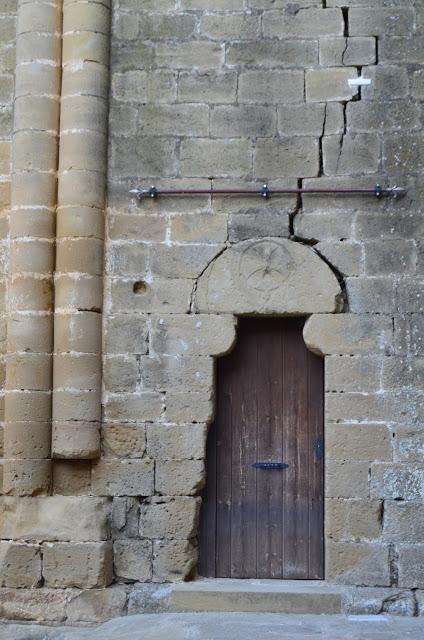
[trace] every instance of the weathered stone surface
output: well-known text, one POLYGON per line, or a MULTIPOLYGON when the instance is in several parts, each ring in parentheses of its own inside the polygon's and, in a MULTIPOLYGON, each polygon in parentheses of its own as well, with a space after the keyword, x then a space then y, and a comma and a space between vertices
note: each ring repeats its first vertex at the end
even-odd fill
POLYGON ((40 547, 37 545, 21 544, 10 541, 2 541, 0 544, 0 573, 1 571, 0 584, 2 587, 23 588, 32 588, 40 586, 42 580, 41 571, 41 558, 40 547))
POLYGON ((188 539, 196 535, 200 506, 200 498, 183 497, 169 498, 153 498, 142 505, 140 519, 140 532, 141 536, 157 538, 188 539))
POLYGON ((324 168, 325 175, 360 175, 368 173, 375 174, 379 168, 381 151, 379 138, 374 134, 354 134, 356 135, 347 134, 340 136, 325 136, 323 140, 324 168))
POLYGON ((338 541, 352 541, 373 540, 378 539, 381 535, 382 527, 381 523, 382 515, 382 502, 377 500, 338 499, 328 498, 325 504, 325 519, 327 536, 331 539, 338 541))
POLYGON ((393 340, 392 323, 390 317, 381 316, 377 318, 367 315, 358 315, 349 314, 345 315, 315 315, 307 321, 304 328, 304 339, 309 349, 319 355, 342 354, 348 355, 385 352, 391 353, 393 340))
POLYGON ((195 315, 174 315, 170 316, 164 315, 154 319, 151 337, 151 346, 156 354, 186 356, 198 355, 202 356, 209 355, 222 355, 229 351, 233 345, 236 335, 236 318, 232 315, 209 315, 197 314, 195 315))
POLYGON ((302 137, 284 137, 277 139, 270 140, 263 138, 259 139, 256 145, 256 150, 254 156, 254 168, 256 175, 267 177, 267 178, 278 177, 283 173, 286 177, 298 177, 305 178, 318 176, 319 170, 319 156, 318 139, 311 137, 302 137))
POLYGON ((376 42, 374 37, 333 37, 331 38, 324 38, 320 39, 319 52, 319 60, 321 65, 326 66, 358 66, 374 64, 376 59, 376 42))
POLYGON ((150 457, 157 460, 167 460, 174 459, 178 460, 193 459, 201 459, 205 457, 205 451, 207 431, 207 426, 203 424, 171 425, 157 425, 147 425, 147 452, 150 457))
POLYGON ((350 100, 357 95, 358 91, 357 87, 351 86, 347 83, 349 79, 353 79, 357 77, 357 71, 355 67, 347 68, 333 67, 335 68, 326 68, 315 70, 306 70, 306 100, 312 102, 343 101, 350 100))
POLYGON ((105 459, 93 464, 92 470, 92 486, 93 492, 97 495, 122 496, 148 496, 153 494, 153 478, 154 468, 153 461, 148 459, 138 460, 111 460, 105 459))
POLYGON ((112 546, 111 542, 81 543, 59 543, 47 543, 43 545, 43 574, 44 582, 47 587, 72 587, 87 588, 106 587, 112 582, 112 546))
POLYGON ((415 588, 424 589, 424 544, 416 544, 410 545, 402 544, 398 546, 399 560, 399 585, 402 587, 415 588))
POLYGON ((153 580, 156 582, 178 582, 186 579, 195 567, 197 562, 197 549, 193 543, 189 541, 155 541, 153 548, 153 580))
POLYGON ((104 498, 88 497, 53 496, 49 497, 18 498, 2 496, 0 504, 1 513, 0 522, 0 534, 1 538, 26 540, 71 541, 77 542, 100 541, 108 538, 108 526, 109 500, 104 498))
POLYGON ((377 463, 372 465, 371 472, 370 488, 372 497, 394 500, 421 500, 424 496, 424 466, 421 464, 399 464, 377 463))
POLYGON ((52 589, 36 589, 32 590, 24 589, 13 589, 5 588, 0 590, 0 614, 3 619, 40 622, 64 622, 67 618, 67 607, 69 600, 75 594, 71 591, 52 589))
POLYGON ((326 565, 326 574, 327 578, 339 583, 350 584, 360 584, 366 586, 389 586, 390 582, 388 547, 377 543, 354 543, 332 542, 327 542, 326 565))
POLYGON ((105 454, 110 457, 114 457, 141 458, 145 452, 146 446, 146 432, 145 425, 122 423, 112 423, 103 425, 102 430, 102 438, 103 450, 105 454))
POLYGON ((355 587, 345 591, 344 604, 344 611, 349 614, 354 615, 373 615, 383 613, 402 616, 413 616, 415 613, 415 600, 412 592, 407 590, 401 590, 397 588, 377 588, 355 587))
POLYGON ((171 592, 173 588, 171 584, 165 585, 153 584, 152 583, 138 586, 131 591, 128 597, 128 615, 133 615, 143 613, 160 613, 169 609, 169 600, 171 592))
POLYGON ((211 264, 199 280, 195 300, 196 309, 200 312, 212 312, 305 314, 320 312, 333 312, 337 310, 340 293, 338 282, 328 267, 307 247, 283 239, 268 238, 258 241, 246 241, 228 249, 211 264))
POLYGON ((184 356, 180 357, 172 356, 161 356, 151 357, 143 356, 141 359, 141 383, 144 388, 148 390, 164 391, 168 390, 177 391, 183 391, 185 387, 195 391, 203 390, 206 391, 213 385, 213 378, 214 362, 212 358, 204 356, 184 356))
POLYGON ((396 500, 394 501, 386 500, 384 504, 383 537, 388 541, 398 543, 417 543, 422 542, 422 532, 424 525, 424 505, 418 501, 405 502, 396 500))
POLYGON ((368 423, 364 425, 362 424, 336 424, 330 423, 326 425, 326 454, 329 459, 342 460, 356 460, 375 461, 379 460, 383 461, 392 459, 392 432, 390 428, 385 425, 368 423))
POLYGON ((151 562, 152 552, 152 544, 150 540, 119 540, 114 542, 114 572, 117 578, 131 581, 144 582, 151 580, 152 574, 151 562))
POLYGON ((344 356, 329 356, 326 361, 325 383, 326 391, 333 392, 374 392, 380 390, 380 376, 383 363, 381 356, 344 356))
POLYGON ((160 494, 170 496, 183 495, 195 495, 203 488, 205 480, 205 466, 203 461, 199 460, 169 460, 167 461, 157 461, 155 468, 155 492, 160 494))
POLYGON ((370 462, 351 460, 329 460, 326 469, 326 496, 332 498, 367 498, 369 494, 369 479, 368 481, 370 462))
POLYGON ((67 622, 71 624, 83 622, 101 622, 124 615, 127 596, 127 590, 121 585, 115 585, 106 589, 98 589, 84 590, 73 597, 69 597, 69 603, 66 609, 67 617, 67 622))

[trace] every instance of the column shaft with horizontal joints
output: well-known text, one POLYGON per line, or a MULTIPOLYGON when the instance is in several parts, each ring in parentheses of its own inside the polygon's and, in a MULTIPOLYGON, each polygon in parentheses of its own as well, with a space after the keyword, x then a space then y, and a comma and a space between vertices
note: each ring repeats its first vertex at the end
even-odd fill
POLYGON ((109 84, 109 54, 110 2, 106 0, 64 0, 62 100, 60 142, 55 291, 55 326, 53 392, 53 457, 64 459, 94 459, 100 455, 101 385, 101 331, 104 215, 106 180, 108 94, 109 84))
POLYGON ((8 316, 5 407, 5 434, 4 493, 17 495, 35 495, 49 492, 51 480, 51 404, 53 317, 53 281, 58 142, 62 5, 62 0, 20 0, 18 5, 16 58, 16 78, 10 228, 10 254, 8 284, 8 316))

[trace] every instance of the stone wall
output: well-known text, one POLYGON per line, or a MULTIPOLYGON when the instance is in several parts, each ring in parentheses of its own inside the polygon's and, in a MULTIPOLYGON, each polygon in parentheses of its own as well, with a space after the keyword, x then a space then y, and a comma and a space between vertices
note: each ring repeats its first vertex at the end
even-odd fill
POLYGON ((13 105, 15 58, 16 8, 17 0, 4 0, 0 7, 0 152, 0 254, 1 273, 0 296, 1 349, 0 364, 0 390, 2 403, 0 429, 0 458, 3 458, 4 404, 5 364, 6 338, 6 295, 7 281, 5 275, 7 270, 8 256, 8 220, 10 205, 11 144, 13 128, 13 105))
POLYGON ((424 12, 420 1, 362 0, 226 0, 115 0, 112 4, 110 82, 108 76, 108 2, 65 0, 66 27, 63 40, 62 134, 59 146, 59 181, 54 349, 53 447, 50 485, 31 486, 20 499, 12 478, 2 503, 0 559, 5 567, 0 605, 8 617, 86 620, 150 608, 165 584, 196 575, 198 522, 207 430, 214 411, 214 359, 230 350, 236 338, 237 314, 294 314, 310 316, 305 328, 306 345, 326 358, 326 579, 348 586, 347 610, 417 613, 423 600, 424 444, 420 381, 423 353, 422 242, 423 141, 422 128, 424 12), (376 183, 406 186, 407 196, 399 200, 365 196, 282 196, 264 199, 215 196, 147 199, 139 203, 127 193, 133 186, 224 188, 261 186, 266 181, 270 187, 373 187, 376 183), (290 273, 289 281, 278 279, 275 297, 247 284, 239 256, 253 247, 260 268, 265 267, 274 248, 290 273), (100 328, 103 233, 106 93, 109 89, 108 200, 104 247, 103 333, 100 328), (101 343, 103 350, 101 438, 99 362, 101 343), (359 76, 372 82, 359 87, 348 84, 359 76), (41 602, 52 604, 50 614, 40 614, 41 602))

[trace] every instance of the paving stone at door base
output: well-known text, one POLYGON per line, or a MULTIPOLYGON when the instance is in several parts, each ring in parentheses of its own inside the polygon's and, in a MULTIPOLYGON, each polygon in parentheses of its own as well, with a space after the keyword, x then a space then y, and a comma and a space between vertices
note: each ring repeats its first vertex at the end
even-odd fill
POLYGON ((4 624, 0 626, 0 640, 169 640, 246 640, 275 640, 386 640, 398 640, 403 637, 412 640, 422 640, 424 627, 423 618, 399 618, 388 615, 362 616, 341 616, 234 613, 203 613, 201 614, 159 614, 139 615, 117 618, 101 625, 89 628, 61 627, 42 627, 35 625, 4 624))

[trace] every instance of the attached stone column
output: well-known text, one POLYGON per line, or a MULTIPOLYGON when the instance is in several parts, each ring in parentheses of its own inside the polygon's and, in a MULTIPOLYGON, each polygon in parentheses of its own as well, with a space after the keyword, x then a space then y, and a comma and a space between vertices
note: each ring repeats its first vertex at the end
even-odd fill
POLYGON ((53 457, 64 459, 96 459, 100 452, 101 390, 101 333, 104 214, 106 180, 108 92, 109 88, 109 56, 110 0, 64 0, 62 105, 60 138, 55 293, 55 322, 53 400, 53 457))
POLYGON ((59 118, 61 13, 62 0, 20 0, 18 8, 16 80, 10 233, 10 258, 8 292, 8 315, 5 409, 5 438, 4 493, 22 495, 46 494, 50 491, 51 468, 51 398, 53 315, 53 285, 56 189, 57 183, 57 142, 59 118))

